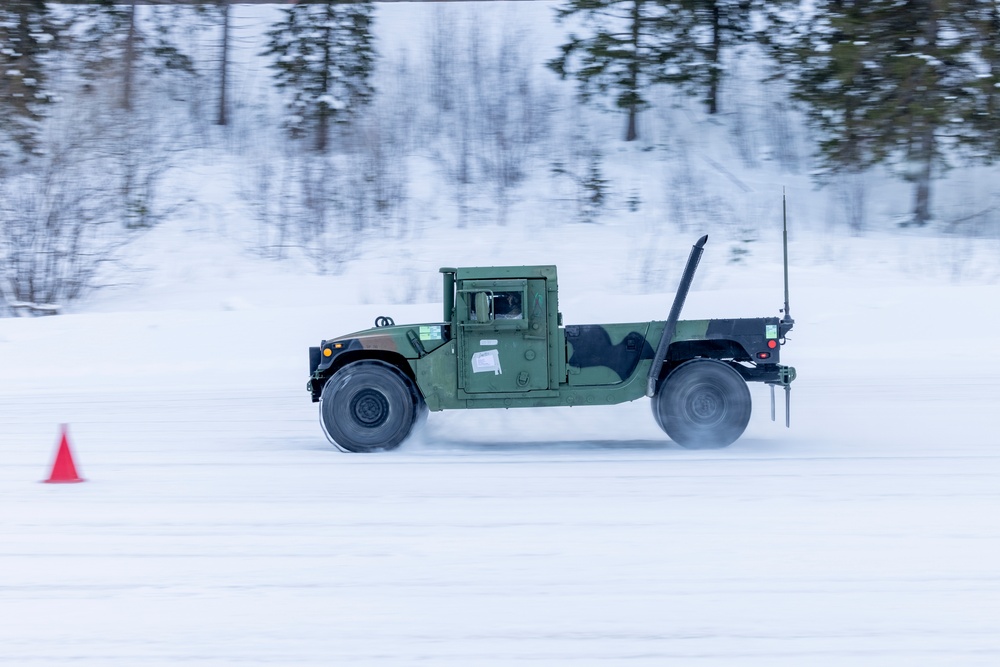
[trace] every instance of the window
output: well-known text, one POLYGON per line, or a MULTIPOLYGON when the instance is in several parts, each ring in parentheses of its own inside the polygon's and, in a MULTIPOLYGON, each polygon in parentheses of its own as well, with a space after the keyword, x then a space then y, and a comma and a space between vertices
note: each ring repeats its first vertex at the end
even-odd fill
POLYGON ((497 320, 518 320, 523 319, 523 311, 522 307, 523 293, 519 291, 503 291, 499 292, 472 292, 470 300, 470 320, 483 322, 491 320, 490 313, 497 320), (487 311, 484 317, 480 318, 477 312, 477 303, 487 311))
POLYGON ((522 292, 499 292, 494 295, 493 300, 493 310, 495 319, 522 319, 522 292))

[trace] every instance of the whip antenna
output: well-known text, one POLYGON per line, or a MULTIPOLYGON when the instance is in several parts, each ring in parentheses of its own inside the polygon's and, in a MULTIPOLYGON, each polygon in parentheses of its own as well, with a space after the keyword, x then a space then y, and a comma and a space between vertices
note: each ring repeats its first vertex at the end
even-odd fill
POLYGON ((790 316, 789 303, 789 286, 788 263, 788 242, 786 197, 785 192, 783 187, 783 254, 784 276, 784 319, 790 323, 794 321, 790 316))

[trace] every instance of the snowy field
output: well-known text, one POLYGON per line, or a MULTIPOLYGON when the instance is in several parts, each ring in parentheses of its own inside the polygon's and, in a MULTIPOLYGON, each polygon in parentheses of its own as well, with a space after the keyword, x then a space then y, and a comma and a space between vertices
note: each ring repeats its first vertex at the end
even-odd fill
MULTIPOLYGON (((1000 287, 987 285, 939 286, 888 270, 867 276, 832 265, 792 266, 795 327, 783 359, 797 367, 790 429, 770 421, 767 388, 753 386, 755 412, 745 436, 727 450, 682 451, 657 430, 646 400, 615 407, 432 413, 424 432, 395 452, 379 455, 342 455, 326 443, 305 389, 308 346, 389 313, 399 321, 436 320, 440 306, 369 306, 335 290, 347 279, 285 276, 284 268, 207 246, 181 271, 160 236, 165 258, 137 288, 91 301, 87 310, 57 317, 0 320, 0 507, 0 612, 0 663, 14 665, 406 665, 614 664, 647 665, 996 665, 1000 660, 1000 465, 996 412, 1000 399, 1000 361, 995 355, 1000 287), (44 485, 61 424, 66 422, 84 484, 44 485), (192 277, 183 292, 178 275, 192 277)), ((685 317, 762 315, 778 311, 781 264, 765 262, 761 286, 749 285, 753 268, 721 264, 710 244, 685 317)), ((665 318, 671 287, 658 294, 623 298, 596 286, 613 264, 591 264, 589 283, 566 256, 561 306, 568 323, 665 318)))
MULTIPOLYGON (((507 228, 495 224, 492 210, 460 231, 447 183, 422 156, 411 164, 407 231, 363 240, 339 275, 318 276, 309 262, 262 260, 246 192, 249 157, 227 153, 186 156, 162 183, 164 205, 194 201, 129 246, 108 285, 52 318, 0 318, 0 665, 110 667, 253 665, 641 665, 790 667, 999 665, 1000 656, 1000 239, 893 227, 909 205, 910 185, 876 173, 871 179, 869 232, 855 239, 833 213, 837 195, 816 189, 805 167, 792 174, 771 162, 750 170, 736 157, 728 124, 672 107, 643 115, 644 146, 623 146, 621 116, 608 115, 598 136, 614 188, 613 203, 597 224, 573 223, 574 204, 553 199, 547 162, 516 194, 507 228), (770 420, 768 388, 753 385, 754 413, 743 439, 719 451, 683 451, 656 428, 646 399, 617 407, 439 412, 399 451, 375 455, 343 455, 326 442, 307 391, 308 347, 390 315, 399 323, 440 319, 440 266, 551 263, 559 265, 560 307, 567 324, 665 319, 690 244, 707 231, 711 236, 683 318, 776 316, 781 303, 780 195, 787 184, 791 225, 791 310, 797 322, 781 360, 797 368, 789 429, 770 420), (84 484, 44 485, 65 422, 84 484), (725 200, 712 227, 670 217, 675 194, 683 212, 725 200), (632 191, 642 193, 642 208, 625 210, 632 191)), ((997 171, 952 171, 936 202, 946 221, 994 204, 997 171)), ((388 35, 424 34, 409 22, 415 3, 399 3, 379 16, 388 35)), ((272 87, 262 66, 234 72, 246 90, 272 87)), ((551 20, 551 3, 504 3, 529 14, 531 26, 551 20)), ((559 36, 543 26, 533 36, 539 68, 559 36)), ((763 91, 744 105, 766 117, 763 91)))

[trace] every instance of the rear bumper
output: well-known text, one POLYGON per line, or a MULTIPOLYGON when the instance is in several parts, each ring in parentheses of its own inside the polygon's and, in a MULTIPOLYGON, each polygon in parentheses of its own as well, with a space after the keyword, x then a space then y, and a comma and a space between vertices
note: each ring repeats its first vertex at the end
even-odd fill
POLYGON ((750 367, 740 365, 736 368, 747 382, 762 382, 769 385, 780 386, 790 386, 797 376, 795 367, 778 364, 763 364, 750 367))

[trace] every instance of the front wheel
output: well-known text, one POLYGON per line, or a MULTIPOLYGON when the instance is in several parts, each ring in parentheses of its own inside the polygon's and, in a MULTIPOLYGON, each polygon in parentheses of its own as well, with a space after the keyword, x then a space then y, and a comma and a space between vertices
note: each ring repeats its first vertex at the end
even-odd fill
POLYGON ((707 359, 696 359, 682 364, 670 373, 661 384, 652 401, 654 416, 657 422, 673 441, 688 449, 723 448, 735 442, 744 432, 751 416, 751 396, 745 381, 733 368, 723 362, 707 359))
POLYGON ((320 399, 320 420, 326 435, 333 444, 344 451, 362 453, 395 449, 405 440, 418 416, 423 401, 410 379, 390 365, 380 361, 372 360, 352 363, 337 371, 325 384, 320 399))

